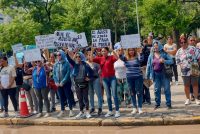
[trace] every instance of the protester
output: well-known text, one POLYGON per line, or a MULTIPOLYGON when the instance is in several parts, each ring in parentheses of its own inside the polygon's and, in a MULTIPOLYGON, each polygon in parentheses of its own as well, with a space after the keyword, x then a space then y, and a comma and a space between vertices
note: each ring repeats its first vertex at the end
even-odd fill
POLYGON ((154 109, 156 110, 156 109, 160 108, 161 98, 161 89, 162 85, 164 87, 164 91, 166 100, 166 106, 170 109, 172 108, 171 103, 171 99, 170 82, 170 78, 165 72, 164 66, 173 64, 173 61, 171 57, 165 52, 164 51, 162 45, 157 42, 154 42, 153 44, 153 48, 151 53, 148 59, 147 68, 147 77, 148 79, 152 79, 154 83, 154 88, 155 100, 156 104, 154 109))
POLYGON ((39 112, 36 117, 38 118, 43 116, 43 100, 45 105, 46 109, 46 113, 47 112, 44 117, 49 117, 50 115, 50 103, 48 98, 48 94, 49 90, 47 88, 47 78, 44 66, 43 65, 42 61, 36 61, 36 66, 33 70, 32 74, 33 82, 33 87, 35 90, 36 95, 39 103, 39 112))
MULTIPOLYGON (((102 52, 101 50, 103 56, 101 57, 97 57, 93 58, 93 55, 91 55, 91 60, 101 65, 100 66, 102 71, 102 75, 101 73, 104 88, 106 91, 107 99, 109 110, 105 117, 108 117, 113 116, 112 109, 112 102, 111 97, 112 95, 114 100, 115 106, 115 111, 116 109, 115 115, 116 119, 118 117, 120 117, 119 106, 119 104, 117 94, 117 81, 115 75, 114 64, 117 60, 118 58, 117 54, 113 51, 112 46, 110 46, 110 50, 113 54, 114 55, 109 55, 109 49, 108 47, 102 48, 102 52)), ((93 53, 94 50, 92 50, 92 53, 93 53)))
POLYGON ((176 61, 179 66, 180 64, 181 71, 181 75, 183 79, 184 87, 186 98, 185 105, 189 105, 191 103, 190 100, 191 100, 190 95, 190 86, 192 85, 194 93, 195 101, 197 105, 200 105, 200 101, 198 101, 198 81, 199 77, 198 76, 194 76, 191 74, 192 64, 198 64, 198 63, 200 60, 200 52, 198 48, 197 50, 194 46, 188 45, 187 40, 186 38, 181 38, 180 41, 181 48, 177 51, 176 56, 176 61))
POLYGON ((114 49, 117 52, 119 59, 114 63, 115 75, 117 79, 117 90, 119 102, 121 104, 124 100, 126 105, 127 107, 130 104, 131 100, 130 90, 128 89, 128 85, 126 77, 126 68, 124 64, 124 60, 125 56, 124 55, 124 51, 120 43, 119 42, 115 44, 114 49))
MULTIPOLYGON (((170 55, 170 56, 173 60, 174 64, 171 65, 172 69, 173 69, 173 73, 175 77, 175 84, 178 85, 178 77, 177 66, 175 60, 176 62, 175 57, 177 50, 177 46, 174 42, 173 44, 173 38, 170 36, 168 36, 167 39, 167 44, 164 45, 164 51, 170 55)), ((172 78, 171 81, 172 83, 172 78)))
POLYGON ((3 117, 7 117, 9 116, 8 111, 8 96, 9 96, 12 102, 14 109, 16 118, 18 115, 18 109, 16 97, 16 83, 15 79, 16 75, 16 71, 14 67, 8 65, 8 62, 7 57, 2 57, 0 60, 2 67, 1 66, 0 79, 1 79, 0 82, 0 87, 1 91, 0 89, 3 98, 4 106, 4 112, 2 116, 3 117))
MULTIPOLYGON (((3 112, 4 111, 4 107, 3 109, 4 106, 4 103, 3 98, 1 92, 0 93, 0 112, 3 112)), ((0 59, 0 73, 2 68, 2 63, 0 59)))
POLYGON ((75 60, 73 60, 73 54, 72 54, 67 50, 66 49, 67 57, 67 58, 69 62, 73 67, 72 76, 74 77, 75 85, 76 92, 79 103, 80 111, 78 115, 76 117, 77 119, 82 118, 85 116, 87 117, 85 118, 91 118, 91 116, 89 110, 89 104, 88 95, 89 85, 88 85, 90 80, 92 80, 93 72, 89 65, 85 62, 85 58, 86 59, 83 53, 79 52, 78 52, 74 55, 75 59, 74 57, 75 60), (84 104, 86 109, 86 113, 84 116, 84 104))
POLYGON ((53 77, 57 87, 58 87, 58 91, 60 99, 61 105, 61 111, 58 115, 57 117, 63 117, 65 113, 64 114, 65 108, 65 101, 67 100, 69 107, 70 111, 69 112, 69 117, 70 117, 74 116, 72 104, 72 97, 70 93, 71 89, 71 84, 70 71, 70 65, 66 58, 64 51, 61 50, 57 52, 57 58, 58 60, 55 64, 53 70, 53 77))

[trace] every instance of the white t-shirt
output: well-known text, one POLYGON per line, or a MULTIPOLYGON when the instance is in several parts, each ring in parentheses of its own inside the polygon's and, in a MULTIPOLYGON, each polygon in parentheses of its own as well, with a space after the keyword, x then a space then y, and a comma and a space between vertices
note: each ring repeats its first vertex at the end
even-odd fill
MULTIPOLYGON (((177 46, 174 42, 172 45, 166 44, 165 43, 164 48, 168 50, 168 51, 172 51, 178 48, 177 47, 177 46)), ((173 58, 175 58, 175 55, 174 55, 167 53, 173 58)))
POLYGON ((123 61, 119 59, 114 63, 115 75, 117 79, 125 79, 126 77, 126 68, 123 61))
MULTIPOLYGON (((9 64, 7 67, 3 67, 1 71, 0 72, 0 80, 1 84, 4 89, 7 89, 9 84, 10 84, 10 81, 12 77, 16 77, 16 71, 14 67, 13 66, 9 66, 9 64)), ((15 88, 16 86, 16 84, 15 79, 11 87, 9 88, 15 88)))

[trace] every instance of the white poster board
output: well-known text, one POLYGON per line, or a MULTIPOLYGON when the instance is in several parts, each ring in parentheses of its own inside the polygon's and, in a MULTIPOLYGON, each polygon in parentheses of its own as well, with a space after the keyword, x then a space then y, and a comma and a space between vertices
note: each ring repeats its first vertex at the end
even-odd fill
POLYGON ((109 47, 111 43, 111 33, 110 29, 103 29, 99 30, 93 30, 91 31, 92 39, 92 46, 96 48, 109 47))
POLYGON ((23 45, 21 44, 23 43, 20 43, 12 46, 13 53, 15 53, 22 52, 24 49, 23 45))
POLYGON ((76 32, 68 31, 55 31, 56 40, 54 41, 54 45, 57 47, 67 47, 73 49, 75 49, 77 45, 77 40, 78 34, 76 32))
POLYGON ((12 57, 8 58, 8 64, 12 66, 16 66, 15 61, 15 57, 14 56, 10 56, 12 57))
POLYGON ((88 44, 85 33, 83 32, 84 33, 79 33, 78 36, 78 41, 77 39, 78 45, 78 47, 82 48, 83 47, 87 47, 88 45, 88 44))
POLYGON ((24 51, 24 57, 26 62, 38 61, 42 60, 41 53, 39 48, 35 48, 37 49, 33 49, 24 51))
POLYGON ((45 48, 52 49, 56 48, 54 44, 55 36, 54 34, 51 34, 47 35, 43 35, 35 36, 35 40, 37 48, 44 49, 45 48))
POLYGON ((131 35, 122 35, 121 38, 121 43, 122 47, 127 49, 128 48, 140 48, 141 46, 140 35, 138 34, 133 34, 131 35))

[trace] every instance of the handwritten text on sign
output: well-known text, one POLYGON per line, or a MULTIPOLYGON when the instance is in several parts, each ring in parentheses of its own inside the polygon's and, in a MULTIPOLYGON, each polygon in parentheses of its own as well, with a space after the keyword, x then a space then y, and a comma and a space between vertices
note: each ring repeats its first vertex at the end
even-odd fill
POLYGON ((78 41, 77 39, 78 43, 78 47, 87 47, 88 45, 87 40, 85 34, 86 33, 79 33, 78 36, 78 41))
POLYGON ((36 48, 38 49, 33 49, 24 51, 24 57, 26 62, 38 61, 42 60, 41 55, 40 49, 36 48))
POLYGON ((92 37, 92 46, 98 48, 106 47, 110 46, 111 42, 111 34, 110 29, 103 29, 101 30, 93 30, 91 31, 92 37))
POLYGON ((48 48, 52 49, 55 48, 54 42, 55 38, 55 35, 54 34, 50 34, 48 35, 44 35, 36 36, 35 39, 36 44, 38 48, 43 49, 44 48, 48 48))
POLYGON ((125 35, 121 36, 121 43, 123 48, 137 48, 141 47, 140 36, 139 34, 133 34, 131 35, 125 35))
POLYGON ((12 46, 13 53, 15 53, 22 52, 24 49, 22 44, 20 43, 12 46))
POLYGON ((77 36, 78 36, 76 32, 68 31, 55 31, 55 33, 54 33, 57 38, 54 42, 54 45, 57 47, 68 47, 73 49, 76 48, 77 42, 77 36))

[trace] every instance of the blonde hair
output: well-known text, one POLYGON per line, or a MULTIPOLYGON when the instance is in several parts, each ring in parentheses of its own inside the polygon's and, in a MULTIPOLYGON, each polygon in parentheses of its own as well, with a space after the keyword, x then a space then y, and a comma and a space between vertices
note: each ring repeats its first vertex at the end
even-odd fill
POLYGON ((132 49, 133 49, 134 53, 134 57, 135 57, 139 56, 137 54, 137 48, 128 48, 126 51, 125 55, 128 61, 129 59, 130 61, 131 57, 129 54, 129 50, 132 49))

